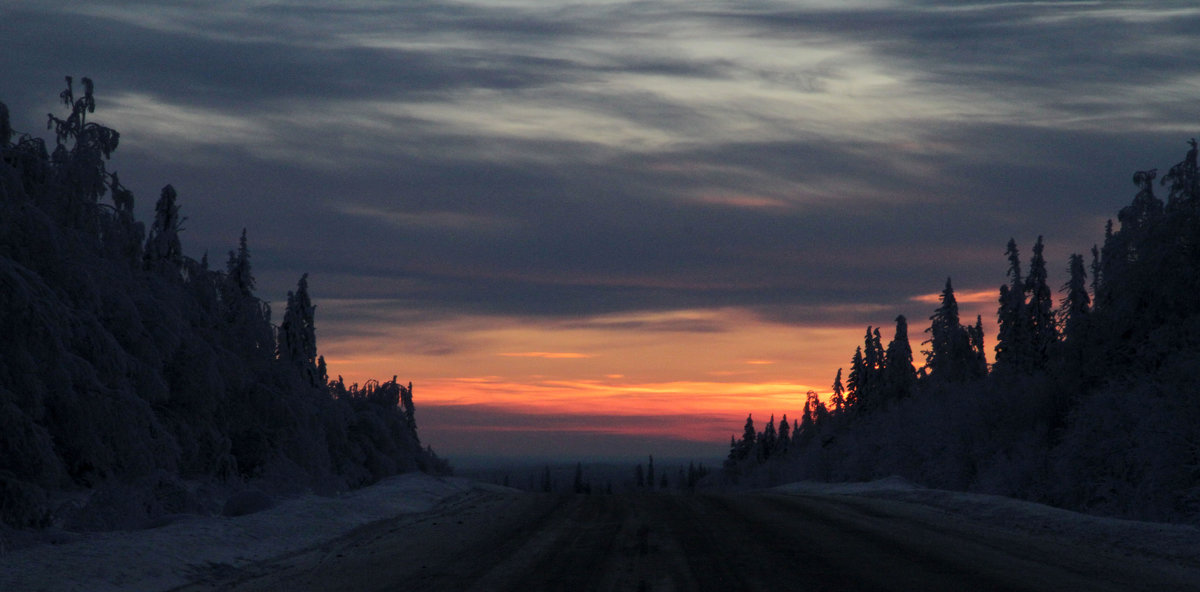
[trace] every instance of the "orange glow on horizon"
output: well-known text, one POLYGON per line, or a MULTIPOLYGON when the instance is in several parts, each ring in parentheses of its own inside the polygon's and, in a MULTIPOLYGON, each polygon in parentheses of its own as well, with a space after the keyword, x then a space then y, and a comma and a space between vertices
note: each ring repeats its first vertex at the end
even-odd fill
MULTIPOLYGON (((997 289, 986 289, 984 290, 955 291, 954 293, 956 302, 961 303, 973 304, 998 302, 999 297, 997 289)), ((935 293, 923 294, 911 297, 911 301, 926 303, 931 304, 936 306, 940 303, 941 291, 935 293)))
POLYGON ((528 357, 552 359, 575 359, 588 358, 593 357, 592 355, 572 352, 507 352, 496 354, 505 357, 528 357))
MULTIPOLYGON (((772 415, 798 417, 811 390, 826 401, 837 369, 847 367, 856 346, 862 343, 862 326, 797 326, 762 319, 747 310, 729 309, 628 313, 564 319, 541 319, 466 316, 397 324, 394 334, 405 336, 401 341, 378 329, 378 322, 331 337, 317 336, 332 376, 343 375, 348 383, 397 376, 414 385, 416 409, 439 409, 420 428, 436 449, 443 443, 437 436, 465 430, 451 419, 454 410, 473 413, 471 430, 498 432, 561 432, 565 438, 573 434, 614 434, 727 444, 731 433, 740 433, 748 413, 761 423, 772 415)), ((914 349, 919 349, 920 330, 909 333, 914 349)))

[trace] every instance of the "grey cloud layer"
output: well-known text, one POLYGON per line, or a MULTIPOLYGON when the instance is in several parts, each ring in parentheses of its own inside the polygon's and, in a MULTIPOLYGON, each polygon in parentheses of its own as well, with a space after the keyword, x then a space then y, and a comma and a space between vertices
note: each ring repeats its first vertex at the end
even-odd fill
POLYGON ((305 270, 319 295, 394 299, 421 310, 553 315, 687 307, 748 306, 780 319, 883 322, 879 307, 911 308, 910 295, 938 290, 946 274, 968 288, 1002 283, 1004 243, 1010 235, 1023 244, 1044 233, 1059 260, 1099 239, 1097 220, 1110 215, 1132 194, 1127 178, 1134 168, 1165 167, 1181 157, 1199 65, 1196 12, 1163 12, 1153 3, 924 4, 874 9, 807 8, 801 3, 636 3, 550 8, 405 1, 397 4, 304 4, 259 8, 150 10, 151 5, 99 4, 82 13, 44 8, 0 8, 0 35, 20 48, 1 57, 0 99, 10 103, 18 130, 38 130, 63 73, 96 78, 103 122, 106 100, 161 110, 162 119, 189 113, 193 127, 221 114, 228 128, 257 130, 249 142, 197 129, 146 128, 133 114, 119 128, 127 139, 117 166, 146 209, 163 182, 179 187, 189 222, 188 252, 224 253, 246 225, 265 295, 280 294, 305 270))

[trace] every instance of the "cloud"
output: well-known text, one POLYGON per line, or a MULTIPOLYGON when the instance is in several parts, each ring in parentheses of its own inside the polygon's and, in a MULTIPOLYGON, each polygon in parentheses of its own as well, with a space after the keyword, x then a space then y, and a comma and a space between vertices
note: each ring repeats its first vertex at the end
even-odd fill
MULTIPOLYGON (((920 320, 932 312, 928 298, 950 275, 963 295, 987 292, 1004 283, 1004 245, 1010 237, 1026 247, 1043 234, 1051 274, 1063 274, 1067 256, 1101 240, 1103 222, 1132 197, 1131 171, 1177 163, 1194 128, 1194 98, 1200 89, 1200 13, 1176 3, 1015 2, 611 2, 559 5, 536 2, 320 2, 159 4, 110 0, 86 5, 48 2, 15 6, 0 21, 0 37, 21 50, 0 55, 5 100, 18 130, 39 132, 65 74, 91 76, 98 86, 96 121, 117 127, 123 140, 112 165, 135 192, 145 220, 162 184, 174 183, 189 223, 183 239, 186 252, 219 260, 247 226, 260 295, 278 301, 306 271, 318 305, 321 342, 356 375, 392 364, 507 362, 529 374, 553 372, 553 359, 497 356, 505 352, 576 352, 593 356, 568 363, 637 381, 644 368, 600 368, 618 346, 669 339, 727 347, 721 340, 813 339, 795 348, 843 347, 842 341, 816 332, 890 323, 898 313, 920 320), (551 344, 519 339, 514 326, 537 327, 559 336, 551 344)), ((755 352, 740 343, 733 363, 710 357, 693 375, 732 377, 789 365, 781 352, 755 352), (759 368, 743 361, 780 360, 759 368)), ((667 350, 645 346, 644 355, 668 356, 667 350)))
POLYGON ((496 355, 507 357, 525 357, 551 359, 582 359, 594 357, 592 355, 574 352, 545 352, 535 351, 533 352, 505 352, 496 355))

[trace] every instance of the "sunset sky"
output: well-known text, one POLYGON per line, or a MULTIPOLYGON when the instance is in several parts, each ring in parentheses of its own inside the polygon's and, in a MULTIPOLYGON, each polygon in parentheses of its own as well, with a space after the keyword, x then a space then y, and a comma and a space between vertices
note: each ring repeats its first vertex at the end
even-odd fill
POLYGON ((421 438, 449 458, 486 455, 590 458, 644 455, 719 457, 746 417, 799 412, 808 389, 824 394, 871 324, 890 339, 896 314, 908 315, 915 350, 947 276, 952 276, 966 317, 993 321, 1010 236, 1027 256, 1038 235, 1045 235, 1054 287, 1063 284, 1067 257, 1101 240, 1104 222, 1133 196, 1132 172, 1177 163, 1200 126, 1200 10, 1179 2, 741 1, 425 1, 0 2, 0 94, 18 131, 42 135, 66 74, 96 80, 97 120, 122 132, 111 167, 135 193, 145 221, 163 184, 175 185, 185 214, 184 251, 222 263, 246 226, 259 296, 274 303, 277 322, 288 291, 306 271, 317 308, 318 345, 335 376, 413 381, 421 438))

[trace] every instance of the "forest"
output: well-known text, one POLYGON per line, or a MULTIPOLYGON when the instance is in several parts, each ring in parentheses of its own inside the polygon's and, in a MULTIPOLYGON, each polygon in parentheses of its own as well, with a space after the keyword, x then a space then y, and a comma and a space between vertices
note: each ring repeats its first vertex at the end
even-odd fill
POLYGON ((852 481, 896 475, 928 487, 1005 495, 1096 514, 1149 520, 1195 522, 1200 519, 1200 186, 1195 139, 1184 157, 1159 179, 1155 168, 1134 173, 1135 197, 1105 227, 1103 241, 1092 248, 1089 259, 1074 253, 1065 264, 1069 281, 1056 291, 1049 286, 1042 236, 1038 238, 1026 263, 1013 239, 1007 244, 1008 271, 997 292, 997 336, 992 364, 988 364, 981 318, 961 320, 950 278, 926 327, 917 368, 906 317, 895 318, 895 333, 885 347, 882 329, 869 326, 845 373, 838 369, 828 397, 812 392, 794 420, 769 418, 760 431, 749 416, 741 436, 732 438, 723 473, 726 480, 744 485, 768 485, 797 480, 852 481))
POLYGON ((106 164, 120 142, 119 132, 90 120, 96 106, 93 81, 83 78, 78 89, 69 76, 60 97, 66 113, 47 116, 54 143, 13 129, 7 107, 0 102, 0 350, 0 523, 15 528, 61 527, 84 531, 143 527, 174 514, 238 512, 229 502, 299 491, 333 493, 370 484, 385 476, 408 471, 444 472, 450 469, 417 436, 412 385, 392 380, 346 385, 340 377, 331 380, 318 348, 307 274, 288 295, 280 322, 273 323, 271 306, 256 294, 246 231, 221 267, 183 254, 183 218, 177 192, 169 185, 163 187, 149 225, 134 218, 134 196, 106 164))

